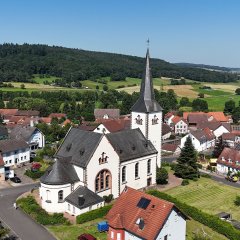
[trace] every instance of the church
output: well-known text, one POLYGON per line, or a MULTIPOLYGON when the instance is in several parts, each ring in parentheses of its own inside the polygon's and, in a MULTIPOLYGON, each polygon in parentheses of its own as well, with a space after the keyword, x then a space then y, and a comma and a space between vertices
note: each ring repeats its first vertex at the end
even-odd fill
POLYGON ((156 184, 156 168, 161 166, 162 109, 155 99, 152 79, 151 75, 149 49, 146 54, 146 64, 142 80, 139 98, 131 109, 131 129, 108 134, 85 131, 72 127, 66 135, 63 142, 55 154, 56 160, 55 162, 40 179, 41 186, 39 192, 43 208, 49 212, 67 212, 72 215, 76 216, 88 211, 96 209, 104 205, 103 197, 112 194, 114 198, 117 198, 126 186, 136 189, 141 189, 156 184))

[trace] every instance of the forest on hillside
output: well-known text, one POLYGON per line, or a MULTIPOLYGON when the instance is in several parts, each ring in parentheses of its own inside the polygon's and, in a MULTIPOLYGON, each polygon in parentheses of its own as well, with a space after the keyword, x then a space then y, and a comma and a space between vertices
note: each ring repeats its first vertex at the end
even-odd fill
MULTIPOLYGON (((15 44, 2 44, 0 47, 0 82, 7 82, 11 81, 24 82, 29 82, 33 81, 33 74, 48 75, 59 77, 63 84, 82 81, 88 79, 95 81, 97 79, 104 77, 111 77, 112 81, 124 80, 127 77, 141 78, 144 67, 145 59, 140 57, 131 56, 111 53, 97 52, 53 46, 34 44, 25 44, 21 45, 15 44)), ((195 68, 184 67, 175 65, 159 59, 151 59, 151 67, 153 77, 185 78, 203 82, 235 82, 239 77, 235 74, 224 72, 224 73, 195 68)))

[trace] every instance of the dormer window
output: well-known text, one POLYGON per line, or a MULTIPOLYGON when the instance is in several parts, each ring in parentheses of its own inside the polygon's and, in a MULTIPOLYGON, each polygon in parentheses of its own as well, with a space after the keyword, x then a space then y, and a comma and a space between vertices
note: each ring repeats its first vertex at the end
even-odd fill
POLYGON ((222 159, 220 160, 225 161, 225 158, 223 157, 220 158, 222 159))
POLYGON ((136 124, 142 125, 143 120, 141 118, 139 114, 136 119, 135 118, 136 124))
POLYGON ((236 161, 236 165, 239 165, 239 161, 236 161))
POLYGON ((154 117, 152 120, 152 125, 158 124, 158 120, 159 120, 155 114, 154 117))
POLYGON ((106 153, 104 151, 101 155, 101 157, 99 159, 99 164, 103 164, 107 162, 108 156, 105 156, 106 153))

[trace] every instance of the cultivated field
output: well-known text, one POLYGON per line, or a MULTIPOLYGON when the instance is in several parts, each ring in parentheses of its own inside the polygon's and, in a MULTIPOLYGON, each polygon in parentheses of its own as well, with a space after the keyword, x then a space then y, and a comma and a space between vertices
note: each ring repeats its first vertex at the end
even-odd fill
POLYGON ((190 185, 185 186, 181 186, 165 191, 169 194, 175 197, 179 200, 188 204, 196 207, 206 212, 214 215, 221 212, 227 212, 231 213, 234 219, 240 220, 240 211, 239 207, 235 206, 234 203, 236 196, 240 195, 240 191, 239 188, 232 187, 224 185, 225 184, 218 183, 210 179, 204 178, 200 178, 198 182, 191 181, 190 185))

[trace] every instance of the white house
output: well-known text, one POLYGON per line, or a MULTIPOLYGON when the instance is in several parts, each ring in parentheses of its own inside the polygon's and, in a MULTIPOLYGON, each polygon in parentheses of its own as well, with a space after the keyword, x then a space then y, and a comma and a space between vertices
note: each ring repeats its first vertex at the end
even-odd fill
POLYGON ((226 148, 224 148, 222 152, 218 158, 217 163, 217 170, 219 173, 226 174, 230 171, 233 172, 239 172, 240 170, 240 151, 236 149, 226 148))
POLYGON ((187 134, 188 132, 188 124, 186 120, 178 116, 174 116, 176 117, 172 118, 172 122, 170 126, 172 126, 174 130, 175 134, 187 134))
POLYGON ((141 189, 156 183, 156 167, 161 165, 160 159, 161 147, 161 129, 162 109, 155 100, 149 63, 149 52, 147 52, 146 61, 146 71, 143 80, 139 99, 132 108, 132 116, 131 123, 132 129, 124 130, 105 134, 101 131, 101 133, 85 131, 78 128, 71 128, 65 137, 63 142, 55 154, 56 160, 55 164, 49 168, 41 179, 40 195, 43 208, 49 212, 68 212, 73 215, 78 215, 83 212, 103 206, 103 201, 102 197, 111 194, 116 198, 121 194, 126 185, 136 189, 141 189), (88 201, 90 194, 92 199, 91 205, 88 201))
POLYGON ((32 151, 39 148, 44 148, 45 144, 45 137, 44 135, 38 128, 29 126, 24 126, 18 125, 12 129, 10 129, 10 138, 15 139, 21 139, 27 142, 29 145, 32 151))
POLYGON ((8 139, 6 140, 1 140, 0 143, 0 149, 5 166, 5 167, 9 167, 20 164, 25 163, 30 161, 30 150, 28 145, 25 141, 21 140, 8 139))
POLYGON ((181 139, 180 149, 181 148, 183 148, 185 143, 188 136, 190 137, 194 147, 198 152, 204 151, 215 146, 215 137, 213 133, 208 129, 203 129, 205 130, 200 130, 192 131, 181 139))
POLYGON ((107 239, 110 240, 114 239, 115 240, 119 239, 124 240, 139 240, 143 239, 160 240, 165 240, 169 239, 176 240, 186 240, 186 220, 189 218, 185 215, 172 203, 147 194, 128 187, 126 187, 109 212, 106 217, 108 221, 109 227, 108 235, 107 239))

